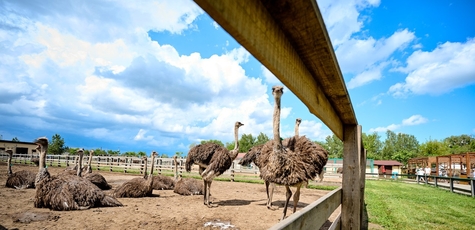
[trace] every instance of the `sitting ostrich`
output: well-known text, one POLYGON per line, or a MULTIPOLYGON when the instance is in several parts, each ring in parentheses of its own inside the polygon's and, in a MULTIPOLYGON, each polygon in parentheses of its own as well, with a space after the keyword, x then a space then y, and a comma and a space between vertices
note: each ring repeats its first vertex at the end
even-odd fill
POLYGON ((174 192, 178 194, 187 196, 190 195, 203 195, 203 190, 204 188, 203 183, 195 179, 191 178, 182 178, 182 177, 178 175, 178 163, 177 158, 178 157, 174 156, 175 172, 175 176, 176 184, 175 182, 174 192))
POLYGON ((19 189, 28 188, 35 188, 35 183, 36 173, 27 170, 23 170, 12 173, 12 163, 13 151, 12 149, 8 149, 5 151, 9 154, 7 163, 8 165, 8 177, 6 183, 6 187, 19 189))
POLYGON ((282 219, 285 218, 288 205, 292 192, 289 186, 294 186, 297 188, 294 196, 294 207, 293 211, 295 212, 299 199, 301 186, 316 177, 327 161, 328 155, 327 151, 304 136, 295 136, 286 141, 287 145, 285 149, 280 138, 280 119, 281 97, 283 94, 283 86, 273 86, 272 91, 275 101, 273 119, 273 129, 274 139, 268 142, 262 147, 259 161, 261 162, 262 166, 260 169, 262 180, 277 184, 284 185, 286 189, 286 201, 284 207, 282 219))
POLYGON ((106 180, 101 174, 97 173, 93 173, 92 170, 91 163, 92 165, 92 157, 94 152, 93 150, 89 150, 90 153, 88 161, 88 166, 87 166, 85 175, 83 177, 87 179, 98 187, 103 190, 107 190, 111 189, 111 185, 108 184, 106 180))
MULTIPOLYGON (((116 199, 106 194, 88 180, 80 177, 82 168, 78 167, 77 175, 61 174, 51 176, 45 167, 46 159, 46 154, 48 146, 48 139, 45 137, 40 137, 34 142, 40 146, 40 158, 39 171, 36 177, 36 193, 34 203, 35 208, 47 208, 58 211, 79 210, 88 209, 94 207, 113 207, 122 206, 122 204, 116 199)), ((79 161, 82 161, 82 156, 80 151, 79 161)))
MULTIPOLYGON (((153 190, 173 190, 175 186, 176 180, 176 178, 174 179, 170 177, 158 174, 159 175, 153 176, 153 181, 152 186, 153 190)), ((176 158, 176 156, 173 157, 176 158)))
MULTIPOLYGON (((78 170, 78 168, 79 156, 76 156, 75 159, 75 165, 73 166, 69 166, 64 170, 63 174, 76 175, 78 170)), ((76 151, 82 150, 83 149, 80 149, 76 151)))
POLYGON ((145 162, 144 173, 144 177, 140 178, 135 178, 124 183, 120 186, 114 191, 114 197, 121 197, 138 198, 142 197, 151 196, 153 192, 152 183, 153 185, 153 171, 155 159, 157 154, 154 150, 151 155, 152 161, 151 169, 150 171, 150 175, 147 175, 147 166, 148 164, 146 155, 142 158, 145 162))
POLYGON ((235 158, 237 157, 239 149, 238 135, 238 131, 239 127, 244 126, 241 122, 237 121, 234 126, 235 142, 235 148, 230 151, 223 147, 214 143, 209 142, 204 144, 200 144, 191 148, 188 154, 185 167, 187 172, 190 172, 193 164, 199 165, 199 170, 200 174, 203 179, 204 183, 204 204, 209 207, 213 207, 211 204, 209 197, 210 195, 210 189, 213 178, 220 175, 230 168, 235 158))

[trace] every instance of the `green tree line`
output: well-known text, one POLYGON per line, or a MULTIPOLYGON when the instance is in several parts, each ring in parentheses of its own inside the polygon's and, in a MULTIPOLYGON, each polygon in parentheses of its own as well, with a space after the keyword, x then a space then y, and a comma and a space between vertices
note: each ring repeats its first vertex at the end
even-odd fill
MULTIPOLYGON (((438 156, 470 152, 475 152, 475 137, 471 135, 450 136, 442 140, 429 140, 421 144, 414 135, 399 133, 388 130, 386 133, 386 137, 383 142, 380 135, 376 132, 370 134, 362 133, 363 144, 367 154, 367 159, 382 160, 395 160, 400 162, 406 164, 408 160, 415 157, 432 156, 438 156)), ((329 152, 329 158, 343 158, 343 142, 334 135, 325 137, 325 141, 314 141, 329 152)), ((270 140, 268 136, 261 132, 257 137, 250 134, 243 134, 239 140, 239 152, 246 152, 254 146, 263 144, 270 140)), ((62 154, 66 152, 73 154, 79 149, 65 146, 65 141, 58 133, 52 136, 48 151, 51 154, 62 154)), ((126 152, 122 153, 117 150, 112 150, 94 149, 94 155, 131 156, 138 156, 136 157, 146 156, 146 153, 142 151, 136 152, 126 152)), ((220 145, 230 150, 234 148, 234 141, 225 143, 219 140, 202 140, 199 144, 210 142, 220 145)), ((175 152, 175 154, 161 154, 160 157, 167 158, 175 155, 179 156, 183 156, 183 152, 175 152)), ((193 143, 189 147, 191 148, 197 144, 193 143)), ((15 136, 14 141, 20 141, 15 136)))

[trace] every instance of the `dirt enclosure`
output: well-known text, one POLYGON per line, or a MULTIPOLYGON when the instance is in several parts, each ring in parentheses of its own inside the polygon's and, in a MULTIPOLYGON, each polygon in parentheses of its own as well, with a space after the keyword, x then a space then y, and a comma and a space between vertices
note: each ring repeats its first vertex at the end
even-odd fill
MULTIPOLYGON (((282 214, 285 196, 285 188, 278 186, 274 194, 274 206, 281 207, 276 212, 266 209, 266 196, 264 184, 260 184, 214 181, 211 188, 211 200, 219 206, 211 209, 203 205, 203 196, 182 196, 175 193, 171 190, 153 191, 153 197, 139 198, 119 198, 125 207, 105 208, 95 208, 79 211, 52 211, 48 209, 36 209, 33 204, 35 193, 34 189, 18 190, 4 187, 7 177, 7 170, 6 163, 0 162, 0 229, 153 229, 267 229, 277 223, 282 214)), ((297 212, 306 206, 329 192, 327 191, 302 188, 297 212)), ((140 176, 128 174, 105 172, 100 172, 113 187, 113 189, 129 179, 140 176)), ((37 168, 32 166, 14 165, 13 172, 21 170, 30 170, 36 172, 37 168)), ((322 184, 337 185, 341 184, 341 179, 326 179, 322 184)), ((55 174, 64 170, 64 168, 49 167, 50 174, 55 174)), ((292 215, 292 206, 291 204, 286 215, 292 215)), ((110 189, 107 193, 114 191, 110 189)))

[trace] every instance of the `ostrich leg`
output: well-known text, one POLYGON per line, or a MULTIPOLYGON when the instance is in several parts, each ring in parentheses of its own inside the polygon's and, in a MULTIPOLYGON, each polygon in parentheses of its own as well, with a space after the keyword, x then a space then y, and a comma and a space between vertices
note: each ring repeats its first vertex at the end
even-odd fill
POLYGON ((281 219, 282 221, 285 218, 287 209, 289 202, 290 199, 292 195, 292 191, 291 191, 289 186, 288 185, 284 186, 286 187, 286 201, 284 207, 283 215, 281 219))
POLYGON ((300 185, 299 185, 296 190, 295 194, 294 195, 294 202, 293 213, 297 212, 296 211, 297 205, 299 201, 300 193, 300 185))
POLYGON ((272 207, 272 204, 273 192, 275 188, 275 184, 267 181, 265 183, 266 187, 267 197, 268 199, 267 204, 267 208, 274 211, 280 209, 277 207, 272 207), (270 186, 270 191, 269 189, 270 186))

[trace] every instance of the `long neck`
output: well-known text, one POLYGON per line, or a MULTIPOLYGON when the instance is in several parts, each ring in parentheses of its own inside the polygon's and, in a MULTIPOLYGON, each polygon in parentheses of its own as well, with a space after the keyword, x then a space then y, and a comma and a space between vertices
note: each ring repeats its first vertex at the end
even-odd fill
POLYGON ((299 135, 299 124, 300 123, 296 122, 295 127, 295 136, 298 137, 299 135))
POLYGON ((145 163, 144 168, 144 176, 145 180, 147 177, 148 163, 147 159, 145 157, 144 162, 145 160, 144 165, 145 163))
POLYGON ((234 149, 235 151, 239 150, 239 146, 238 135, 238 131, 239 127, 237 126, 235 126, 234 133, 235 141, 235 145, 234 149))
POLYGON ((11 175, 12 173, 12 162, 11 164, 12 160, 12 157, 13 153, 9 153, 8 162, 7 160, 8 168, 8 175, 11 175))
POLYGON ((273 125, 274 143, 274 147, 280 149, 282 145, 282 143, 280 137, 280 110, 281 100, 280 96, 276 95, 274 96, 275 100, 274 110, 273 117, 273 125))
POLYGON ((150 179, 153 175, 155 165, 155 161, 156 155, 154 154, 152 154, 152 160, 150 172, 150 179))
POLYGON ((82 167, 83 153, 79 153, 79 161, 77 169, 77 176, 81 177, 82 171, 82 167))
POLYGON ((41 171, 44 167, 45 169, 46 163, 46 159, 47 147, 45 147, 41 146, 40 148, 40 152, 39 167, 39 171, 41 171))
POLYGON ((88 173, 92 173, 92 166, 91 168, 92 160, 93 153, 94 152, 90 151, 89 159, 88 160, 88 164, 87 171, 88 173))

